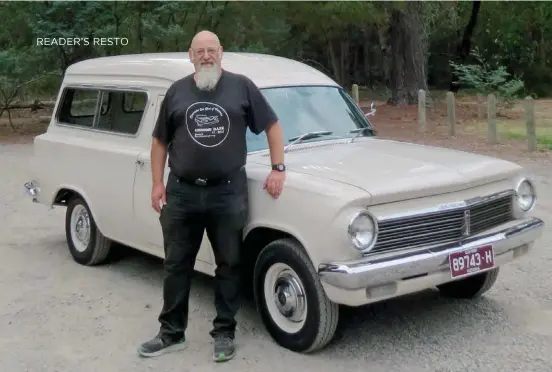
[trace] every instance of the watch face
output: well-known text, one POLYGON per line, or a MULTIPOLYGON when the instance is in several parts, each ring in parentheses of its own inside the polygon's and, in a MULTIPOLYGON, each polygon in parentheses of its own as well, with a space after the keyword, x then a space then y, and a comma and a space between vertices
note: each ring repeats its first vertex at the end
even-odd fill
POLYGON ((278 164, 274 166, 274 169, 280 171, 284 171, 285 167, 283 164, 278 164))

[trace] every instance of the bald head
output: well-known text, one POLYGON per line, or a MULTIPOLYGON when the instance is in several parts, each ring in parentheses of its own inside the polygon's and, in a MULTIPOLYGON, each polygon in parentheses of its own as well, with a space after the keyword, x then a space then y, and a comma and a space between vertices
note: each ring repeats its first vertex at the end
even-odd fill
POLYGON ((194 37, 191 42, 191 49, 195 49, 199 47, 204 44, 214 45, 220 47, 220 41, 217 35, 214 33, 210 31, 205 30, 197 33, 194 37))
POLYGON ((196 85, 201 89, 209 90, 215 87, 221 73, 221 63, 223 50, 217 35, 212 32, 204 30, 195 35, 191 42, 189 53, 190 61, 194 64, 196 72, 195 75, 196 85))

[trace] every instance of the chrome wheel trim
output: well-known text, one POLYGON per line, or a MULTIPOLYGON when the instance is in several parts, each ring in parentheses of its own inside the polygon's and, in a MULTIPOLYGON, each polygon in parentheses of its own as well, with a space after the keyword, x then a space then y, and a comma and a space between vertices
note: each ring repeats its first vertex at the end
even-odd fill
POLYGON ((307 310, 307 302, 306 293, 302 282, 296 272, 287 265, 282 263, 276 263, 271 266, 266 273, 264 279, 264 298, 269 314, 278 327, 284 331, 290 333, 295 333, 301 330, 306 320, 307 310))
POLYGON ((74 208, 71 215, 70 231, 73 244, 76 250, 81 253, 86 250, 90 241, 91 234, 90 219, 88 213, 86 209, 82 204, 77 204, 74 208))

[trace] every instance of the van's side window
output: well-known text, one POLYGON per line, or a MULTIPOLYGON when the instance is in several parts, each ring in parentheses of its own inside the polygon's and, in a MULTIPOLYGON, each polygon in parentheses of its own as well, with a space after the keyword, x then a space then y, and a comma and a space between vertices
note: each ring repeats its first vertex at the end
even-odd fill
POLYGON ((90 89, 80 89, 70 88, 65 90, 58 117, 58 119, 61 123, 87 127, 92 127, 94 122, 94 117, 99 91, 90 89))
POLYGON ((62 123, 66 124, 86 126, 103 131, 108 131, 116 133, 133 135, 137 133, 143 116, 145 112, 148 99, 147 93, 140 91, 108 90, 101 89, 95 90, 69 88, 66 90, 58 119, 62 123), (99 117, 94 122, 94 112, 99 99, 101 103, 99 117), (86 105, 80 103, 85 95, 86 105), (75 108, 76 103, 79 109, 75 108))
POLYGON ((147 102, 147 98, 148 98, 146 94, 142 92, 124 92, 123 99, 123 110, 127 113, 133 113, 138 112, 143 113, 145 109, 147 102))
POLYGON ((147 103, 147 96, 146 92, 114 90, 110 91, 102 90, 103 102, 109 102, 108 106, 109 108, 106 115, 99 118, 98 125, 98 129, 110 131, 118 133, 129 134, 135 135, 139 128, 147 103))

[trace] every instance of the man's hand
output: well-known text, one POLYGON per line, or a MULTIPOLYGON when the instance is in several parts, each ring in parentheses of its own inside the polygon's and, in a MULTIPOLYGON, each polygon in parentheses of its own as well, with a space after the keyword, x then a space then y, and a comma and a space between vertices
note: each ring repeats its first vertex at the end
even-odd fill
POLYGON ((282 192, 285 179, 285 172, 283 172, 272 170, 267 177, 263 185, 263 189, 267 189, 270 195, 275 199, 279 197, 282 192))
POLYGON ((153 185, 152 190, 151 198, 152 202, 152 206, 159 214, 161 210, 161 204, 166 206, 166 194, 165 187, 163 183, 158 183, 153 185))

